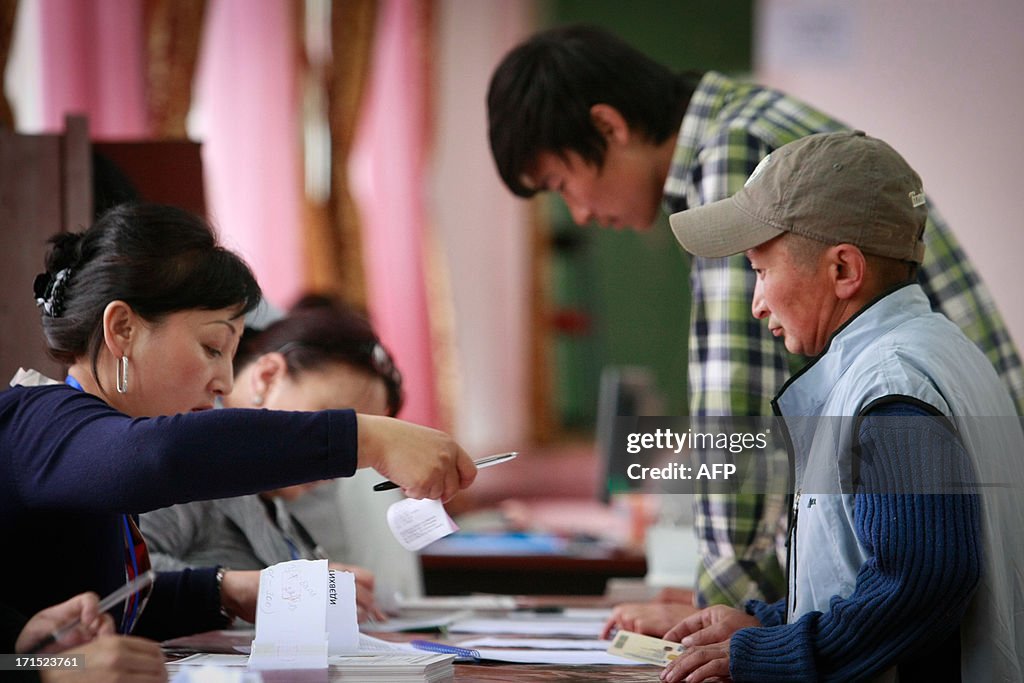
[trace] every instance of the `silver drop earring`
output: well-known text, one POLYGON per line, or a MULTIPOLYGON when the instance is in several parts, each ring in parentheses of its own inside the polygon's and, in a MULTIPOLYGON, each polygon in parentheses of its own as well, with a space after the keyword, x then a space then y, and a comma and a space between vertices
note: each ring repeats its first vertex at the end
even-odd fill
POLYGON ((123 394, 127 393, 128 389, 128 359, 126 355, 122 355, 116 366, 116 388, 118 393, 123 394))

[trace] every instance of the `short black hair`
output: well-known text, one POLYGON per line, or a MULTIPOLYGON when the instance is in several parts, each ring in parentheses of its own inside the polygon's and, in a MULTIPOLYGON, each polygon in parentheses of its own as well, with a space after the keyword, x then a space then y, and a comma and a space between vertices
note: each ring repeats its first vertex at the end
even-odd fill
POLYGON ((46 272, 37 277, 60 281, 59 304, 43 310, 42 323, 50 356, 68 366, 88 352, 96 376, 96 362, 103 342, 102 317, 107 304, 116 300, 125 301, 138 315, 151 322, 159 322, 171 313, 192 309, 209 310, 237 307, 239 316, 249 312, 261 301, 261 290, 247 264, 236 254, 220 246, 210 225, 202 218, 180 208, 155 204, 122 203, 107 211, 90 228, 80 233, 65 233, 53 236, 45 264, 46 272))
POLYGON ((601 167, 606 150, 606 139, 592 123, 590 108, 599 102, 616 108, 632 129, 644 135, 656 145, 676 134, 700 74, 692 72, 676 73, 609 32, 590 25, 574 24, 552 28, 535 35, 508 52, 491 77, 487 99, 490 146, 500 175, 510 190, 519 197, 532 197, 538 189, 525 185, 522 178, 541 152, 576 152, 585 160, 601 167))

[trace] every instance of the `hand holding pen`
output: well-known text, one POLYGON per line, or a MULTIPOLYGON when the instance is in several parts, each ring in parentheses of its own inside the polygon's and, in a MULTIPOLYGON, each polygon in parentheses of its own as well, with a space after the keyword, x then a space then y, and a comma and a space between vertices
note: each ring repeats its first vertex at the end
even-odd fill
POLYGON ((129 596, 151 585, 157 574, 151 570, 128 583, 101 600, 93 593, 80 594, 64 602, 41 611, 31 618, 22 630, 14 647, 17 653, 32 654, 48 651, 63 650, 91 640, 98 636, 115 632, 113 620, 107 611, 123 601, 129 596))
MULTIPOLYGON (((506 462, 513 459, 519 454, 516 451, 483 457, 472 462, 479 469, 506 462)), ((373 486, 373 491, 387 491, 399 488, 399 485, 390 481, 383 481, 373 486)))
POLYGON ((371 467, 384 477, 397 483, 409 498, 448 500, 460 490, 469 486, 475 478, 476 469, 466 452, 448 435, 440 431, 388 417, 357 414, 358 451, 358 467, 371 467))

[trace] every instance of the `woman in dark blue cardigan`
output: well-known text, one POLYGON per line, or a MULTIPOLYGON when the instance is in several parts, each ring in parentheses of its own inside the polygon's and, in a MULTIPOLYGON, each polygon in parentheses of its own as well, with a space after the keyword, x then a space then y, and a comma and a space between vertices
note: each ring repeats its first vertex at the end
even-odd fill
MULTIPOLYGON (((156 205, 123 205, 108 212, 87 232, 57 235, 35 287, 50 355, 69 367, 65 380, 38 386, 16 386, 0 394, 0 515, 8 542, 2 577, 11 594, 8 604, 28 615, 86 590, 107 594, 144 569, 144 543, 134 526, 135 514, 186 501, 234 496, 315 480, 351 475, 359 467, 370 466, 401 485, 410 497, 449 498, 474 479, 475 467, 461 448, 444 433, 385 417, 357 415, 348 409, 309 413, 241 410, 207 410, 232 386, 232 362, 246 313, 260 300, 260 290, 244 261, 218 245, 207 223, 185 211, 156 205)), ((146 603, 128 603, 114 615, 120 630, 160 639, 224 626, 233 615, 253 619, 259 572, 233 572, 214 567, 160 574, 146 603)))

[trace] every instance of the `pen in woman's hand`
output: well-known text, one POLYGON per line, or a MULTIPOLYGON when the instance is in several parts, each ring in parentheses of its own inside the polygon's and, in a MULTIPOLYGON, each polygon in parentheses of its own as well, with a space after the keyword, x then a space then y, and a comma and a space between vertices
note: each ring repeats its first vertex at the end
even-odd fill
MULTIPOLYGON (((509 452, 484 457, 474 461, 475 466, 479 469, 488 467, 508 461, 517 457, 518 452, 509 452)), ((399 488, 399 485, 390 481, 384 481, 373 486, 373 491, 387 491, 399 488)))

